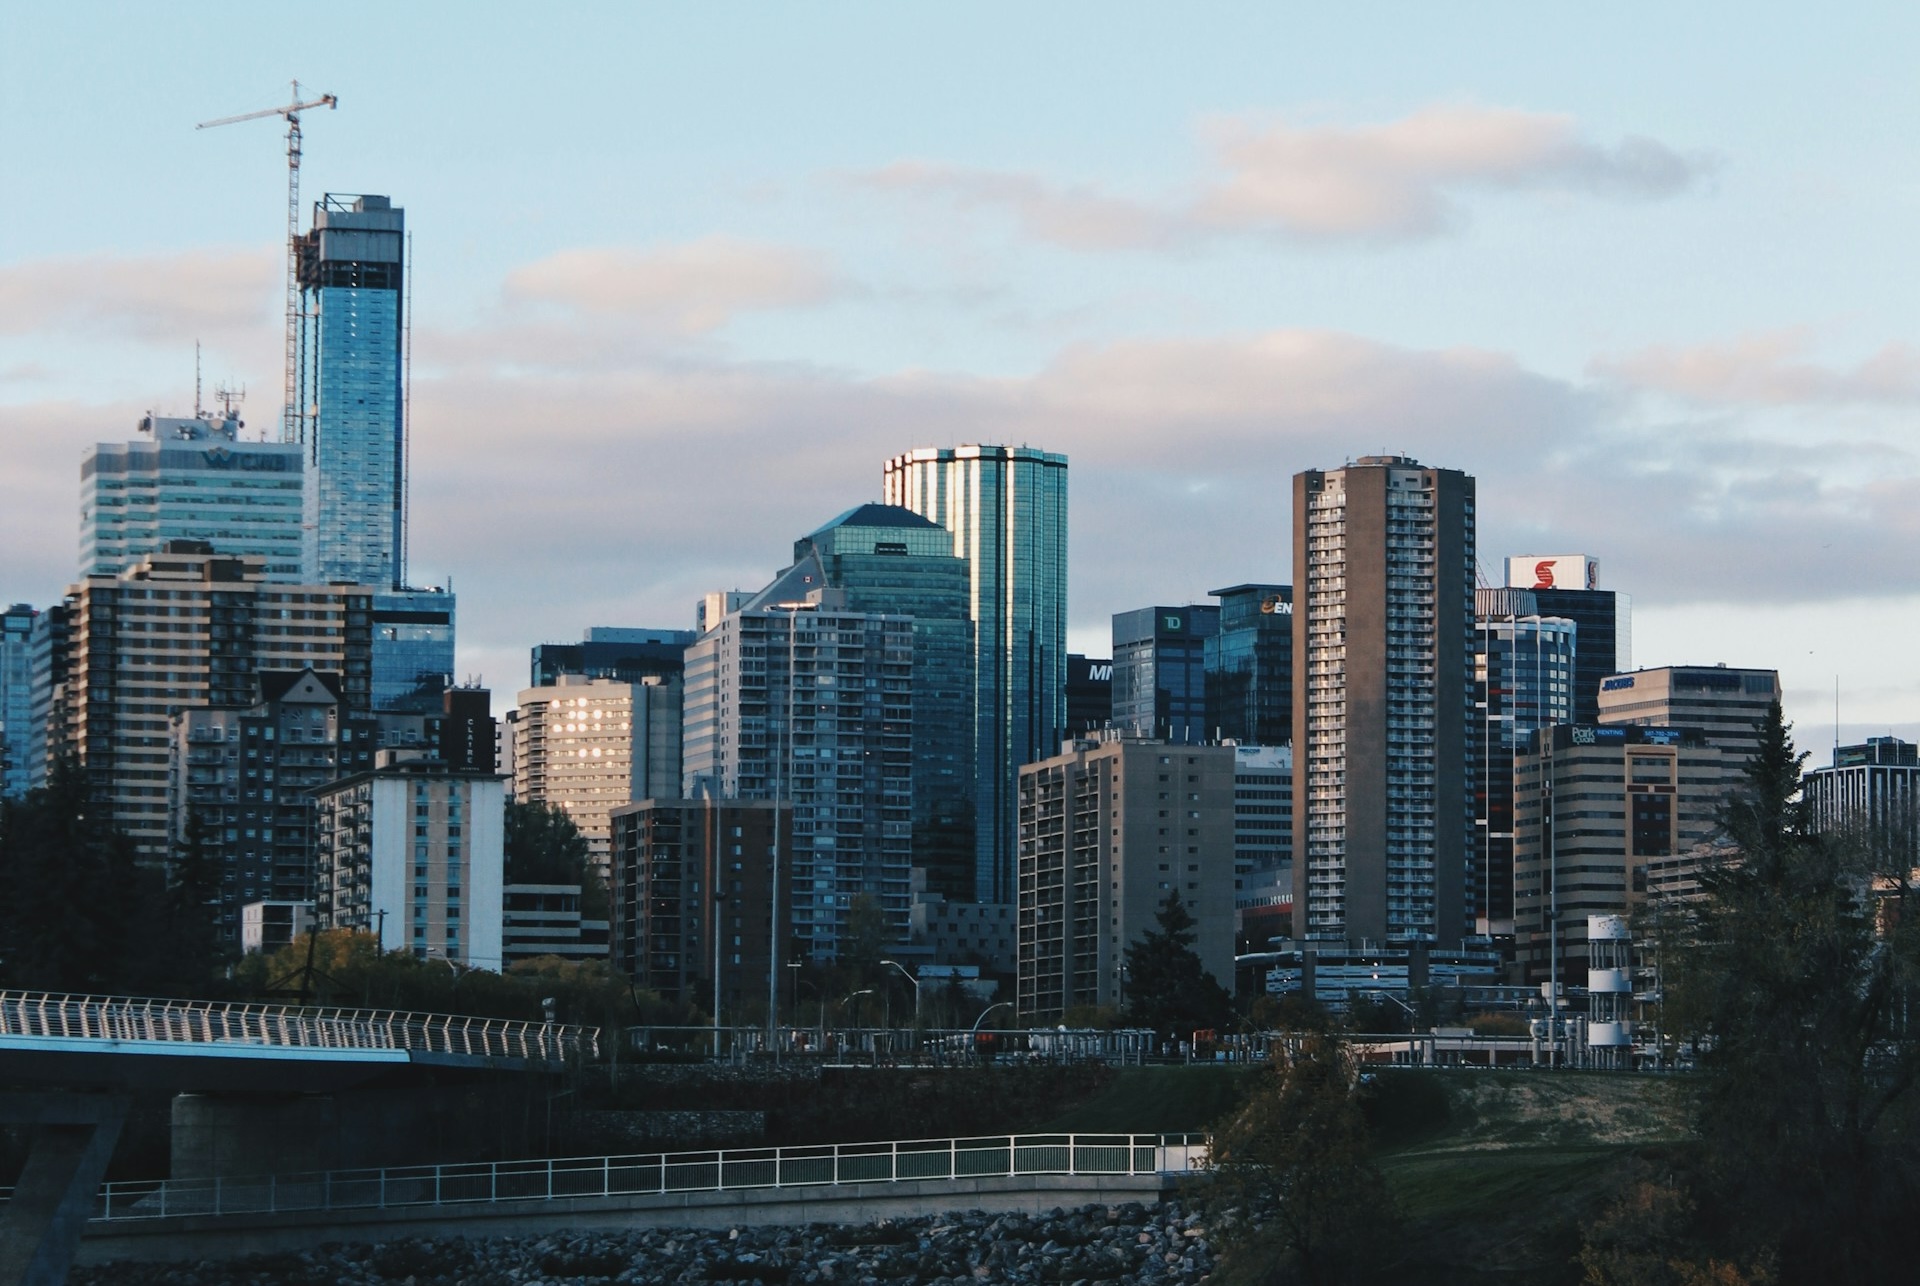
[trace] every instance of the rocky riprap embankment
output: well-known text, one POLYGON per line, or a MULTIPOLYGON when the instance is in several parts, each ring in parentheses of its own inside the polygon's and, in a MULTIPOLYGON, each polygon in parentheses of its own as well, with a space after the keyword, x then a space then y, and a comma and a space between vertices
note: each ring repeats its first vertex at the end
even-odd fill
POLYGON ((989 1283, 1203 1282, 1213 1267, 1213 1253, 1201 1215, 1175 1201, 1154 1208, 1135 1204, 1027 1214, 969 1213, 864 1225, 722 1230, 654 1229, 479 1240, 410 1240, 196 1264, 122 1264, 74 1270, 71 1280, 81 1286, 243 1286, 307 1283, 425 1286, 519 1286, 621 1283, 760 1283, 955 1286, 989 1283))

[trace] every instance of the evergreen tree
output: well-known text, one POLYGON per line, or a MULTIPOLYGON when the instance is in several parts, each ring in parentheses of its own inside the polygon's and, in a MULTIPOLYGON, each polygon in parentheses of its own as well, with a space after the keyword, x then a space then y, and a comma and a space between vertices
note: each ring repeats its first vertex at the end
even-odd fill
POLYGON ((1908 1272, 1920 1254, 1920 1233, 1910 1215, 1920 1200, 1920 1129, 1914 1085, 1920 1074, 1920 1045, 1909 1025, 1909 1005, 1920 977, 1920 914, 1907 851, 1879 853, 1839 835, 1814 833, 1799 792, 1801 764, 1777 702, 1761 726, 1761 746, 1722 813, 1731 852, 1704 876, 1706 896, 1693 913, 1689 946, 1667 970, 1685 1013, 1697 1015, 1702 1087, 1698 1124, 1703 1166, 1697 1201, 1707 1244, 1749 1262, 1777 1259, 1784 1280, 1881 1280, 1908 1272))
POLYGON ((590 853, 589 843, 570 815, 561 807, 540 801, 506 803, 504 834, 505 882, 510 883, 553 884, 580 884, 588 874, 590 853))
POLYGON ((175 841, 167 870, 159 957, 156 961, 167 995, 204 995, 225 955, 219 937, 220 871, 209 850, 207 826, 199 809, 189 807, 181 836, 175 841))
POLYGON ((135 869, 130 840, 110 824, 105 809, 92 798, 83 772, 68 760, 55 765, 47 786, 21 799, 0 802, 0 976, 9 986, 35 990, 88 992, 152 991, 153 987, 135 934, 138 914, 153 906, 151 879, 135 869))
POLYGON ((1206 971, 1193 947, 1195 922, 1176 891, 1170 891, 1156 914, 1157 929, 1148 930, 1125 951, 1127 1015, 1130 1023, 1151 1028, 1164 1035, 1224 1027, 1231 1019, 1231 1003, 1227 991, 1206 971))

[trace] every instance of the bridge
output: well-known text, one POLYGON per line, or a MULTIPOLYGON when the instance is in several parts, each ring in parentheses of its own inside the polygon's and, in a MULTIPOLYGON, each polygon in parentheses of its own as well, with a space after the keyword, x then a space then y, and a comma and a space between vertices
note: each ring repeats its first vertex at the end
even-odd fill
POLYGON ((628 1227, 640 1223, 711 1227, 816 1222, 853 1222, 964 1209, 1020 1209, 1124 1200, 1156 1201, 1174 1178, 1205 1166, 1202 1136, 1053 1134, 997 1136, 401 1167, 247 1177, 107 1183, 95 1195, 80 1254, 90 1264, 122 1259, 199 1259, 311 1247, 328 1241, 414 1237, 529 1235, 569 1229, 628 1227))
POLYGON ((62 1281, 92 1196, 104 1173, 135 1091, 257 1092, 264 1087, 288 1095, 333 1091, 400 1075, 450 1071, 488 1073, 560 1068, 570 1061, 598 1056, 598 1029, 541 1023, 381 1011, 0 991, 0 1084, 15 1088, 0 1094, 0 1121, 30 1127, 30 1154, 12 1198, 0 1214, 0 1285, 62 1281))

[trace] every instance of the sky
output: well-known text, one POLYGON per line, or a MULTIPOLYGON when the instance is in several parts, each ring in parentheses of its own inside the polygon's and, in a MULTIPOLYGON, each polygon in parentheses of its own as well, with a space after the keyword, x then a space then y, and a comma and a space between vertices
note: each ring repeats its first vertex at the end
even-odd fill
POLYGON ((46 603, 76 574, 79 462, 89 443, 129 438, 141 412, 190 413, 196 340, 208 384, 244 384, 250 430, 278 433, 285 208, 284 132, 270 119, 196 132, 195 122, 286 103, 292 79, 341 103, 305 116, 304 205, 326 192, 382 192, 406 209, 413 242, 411 579, 459 592, 459 667, 506 704, 526 681, 528 647, 601 625, 690 627, 700 593, 764 585, 801 535, 880 493, 882 461, 913 446, 1015 442, 1068 453, 1071 463, 1070 646, 1106 656, 1112 613, 1290 575, 1290 475, 1388 451, 1477 477, 1483 574, 1499 584, 1506 555, 1585 553, 1634 605, 1634 662, 1778 667, 1804 748, 1863 736, 1920 736, 1920 557, 1915 221, 1920 212, 1920 8, 1872 5, 1248 4, 455 5, 103 4, 8 5, 0 67, 0 600, 46 603))

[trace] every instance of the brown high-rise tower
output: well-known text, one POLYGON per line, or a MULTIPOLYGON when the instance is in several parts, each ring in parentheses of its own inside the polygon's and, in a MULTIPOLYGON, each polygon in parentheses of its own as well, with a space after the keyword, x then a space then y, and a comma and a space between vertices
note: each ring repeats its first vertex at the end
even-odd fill
POLYGON ((1303 472, 1294 477, 1294 933, 1297 938, 1352 942, 1423 941, 1447 948, 1459 944, 1464 924, 1464 871, 1473 816, 1465 757, 1471 708, 1475 573, 1475 483, 1460 471, 1426 468, 1408 457, 1378 455, 1336 470, 1303 472))

